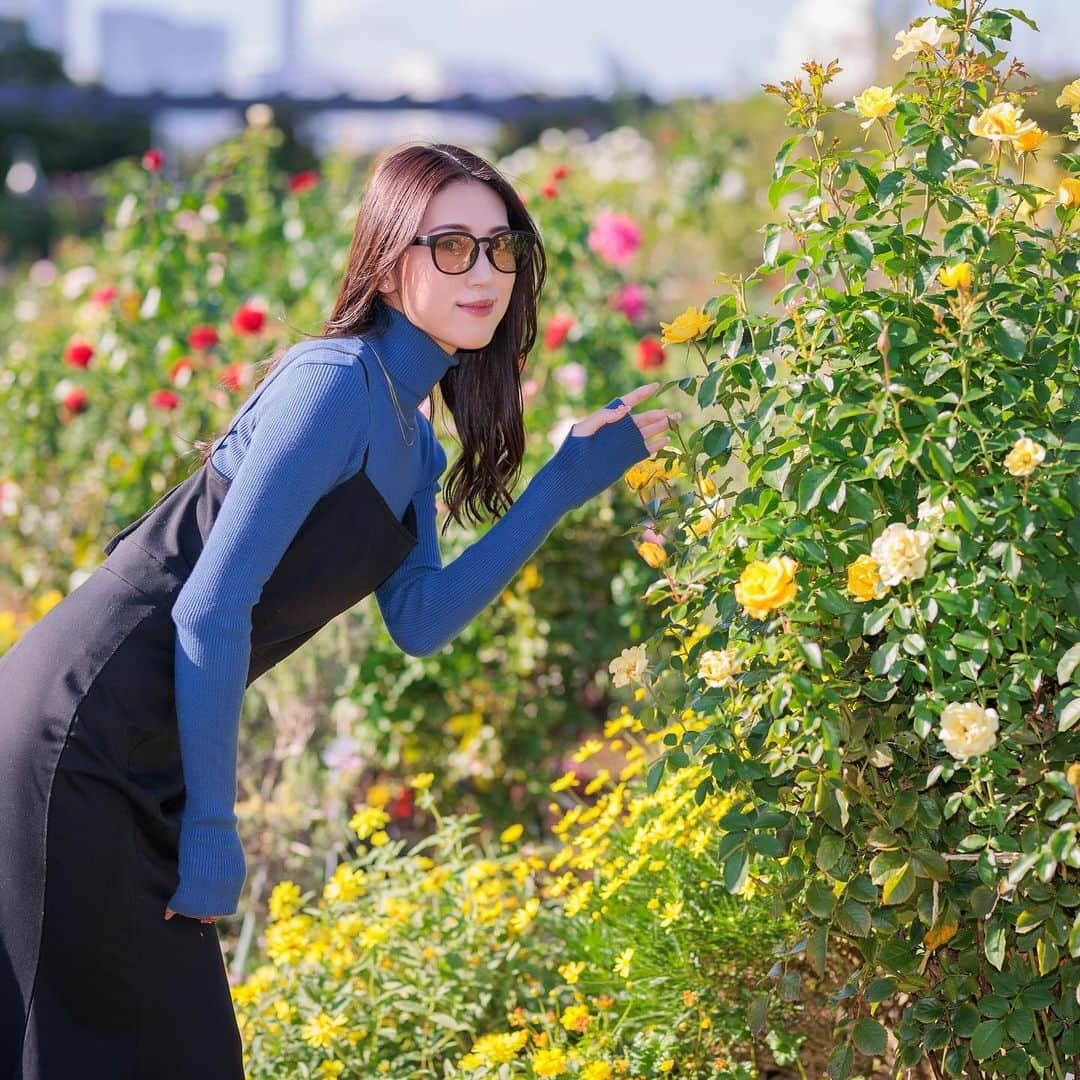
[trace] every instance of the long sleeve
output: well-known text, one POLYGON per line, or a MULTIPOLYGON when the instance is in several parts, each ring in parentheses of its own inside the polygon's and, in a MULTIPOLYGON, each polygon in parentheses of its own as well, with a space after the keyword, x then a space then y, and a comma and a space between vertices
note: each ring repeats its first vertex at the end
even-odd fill
POLYGON ((305 358, 293 364, 270 385, 250 447, 231 482, 200 556, 176 599, 171 615, 176 628, 174 674, 179 735, 186 790, 179 853, 180 885, 168 904, 178 913, 196 916, 233 914, 247 873, 235 815, 238 723, 250 658, 252 614, 264 585, 316 501, 337 484, 359 440, 368 438, 370 405, 363 376, 357 366, 305 358))
MULTIPOLYGON (((630 466, 648 455, 648 449, 632 416, 628 415, 588 436, 568 435, 555 454, 537 473, 508 511, 481 537, 443 568, 436 524, 435 495, 441 488, 437 478, 446 466, 446 454, 434 439, 432 481, 413 497, 419 540, 407 557, 377 590, 375 596, 389 633, 400 649, 412 655, 425 656, 437 652, 496 597, 546 538, 562 516, 617 480, 630 466)), ((605 407, 617 407, 617 399, 605 407)))

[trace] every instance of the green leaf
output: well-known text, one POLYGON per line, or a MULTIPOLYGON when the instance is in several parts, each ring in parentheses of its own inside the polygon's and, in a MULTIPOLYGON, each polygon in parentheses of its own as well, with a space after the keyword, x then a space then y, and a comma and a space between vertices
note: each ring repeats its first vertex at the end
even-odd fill
POLYGON ((854 1055, 852 1047, 846 1044, 837 1047, 831 1054, 827 1064, 827 1073, 831 1080, 847 1080, 851 1073, 854 1055))
POLYGON ((769 1002, 768 995, 762 993, 754 999, 749 1008, 747 1016, 747 1024, 752 1035, 759 1038, 766 1030, 768 1007, 769 1002))
POLYGON ((916 882, 915 872, 908 861, 902 866, 888 875, 882 887, 882 897, 884 905, 897 905, 906 902, 913 894, 916 882))
POLYGON ((730 893, 735 894, 741 892, 747 880, 749 863, 748 854, 745 849, 739 849, 731 854, 724 863, 723 873, 725 886, 730 893))
POLYGON ((868 936, 871 928, 871 918, 869 908, 865 905, 854 901, 849 898, 837 909, 836 918, 837 923, 843 931, 851 936, 860 938, 868 936))
POLYGON ((981 1061, 991 1056, 1001 1049, 1006 1036, 1005 1024, 1000 1020, 988 1020, 979 1024, 972 1035, 971 1044, 971 1051, 976 1060, 981 1061))
POLYGON ((814 881, 808 886, 806 894, 806 904, 810 911, 819 918, 826 919, 831 917, 836 905, 836 898, 830 889, 823 883, 819 881, 814 881))
POLYGON ((763 262, 768 266, 774 266, 779 249, 782 236, 782 225, 775 223, 771 223, 766 226, 765 233, 766 237, 763 252, 763 262))
POLYGON ((853 257, 855 262, 864 267, 868 267, 872 264, 874 256, 874 248, 873 243, 867 233, 857 229, 852 229, 844 234, 844 247, 853 257))
POLYGON ((1057 666, 1057 682, 1062 686, 1070 681, 1076 668, 1080 663, 1080 642, 1072 646, 1060 659, 1057 666))
POLYGON ((817 506, 825 488, 835 475, 838 467, 812 466, 803 475, 799 482, 798 495, 798 504, 800 509, 805 512, 811 510, 817 506))
POLYGON ((885 1028, 877 1021, 871 1018, 863 1018, 856 1023, 853 1030, 853 1039, 856 1047, 860 1053, 869 1056, 880 1056, 884 1054, 887 1043, 887 1034, 885 1028))
POLYGON ((998 970, 1002 970, 1004 961, 1006 937, 1004 923, 995 919, 988 924, 985 935, 984 944, 984 953, 988 962, 998 970))
POLYGON ((828 928, 825 924, 815 928, 807 938, 806 957, 808 962, 819 977, 824 976, 826 965, 828 934, 828 928))
POLYGON ((1013 319, 1003 317, 995 326, 992 333, 993 339, 998 348, 1006 355, 1014 360, 1020 360, 1023 356, 1027 346, 1027 336, 1023 327, 1013 319))

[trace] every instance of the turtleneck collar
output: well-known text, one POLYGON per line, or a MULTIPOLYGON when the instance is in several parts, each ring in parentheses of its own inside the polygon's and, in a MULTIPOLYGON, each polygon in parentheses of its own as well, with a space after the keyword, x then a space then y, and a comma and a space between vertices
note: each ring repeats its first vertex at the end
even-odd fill
POLYGON ((458 365, 461 356, 447 353, 428 333, 412 323, 404 313, 386 303, 381 303, 379 316, 370 332, 363 337, 376 350, 393 382, 402 408, 411 412, 425 399, 449 368, 458 365))

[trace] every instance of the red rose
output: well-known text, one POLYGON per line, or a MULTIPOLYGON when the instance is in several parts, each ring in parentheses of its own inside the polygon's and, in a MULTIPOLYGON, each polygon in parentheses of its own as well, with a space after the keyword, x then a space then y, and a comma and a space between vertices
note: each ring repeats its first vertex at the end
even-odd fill
POLYGON ((288 182, 288 191, 293 194, 298 194, 318 185, 320 177, 318 173, 314 170, 304 170, 293 175, 288 182))
POLYGON ((575 325, 575 321, 572 316, 556 314, 552 316, 545 331, 544 342, 545 346, 550 349, 555 349, 561 346, 566 339, 569 332, 575 325))
POLYGON ((552 199, 558 195, 558 188, 556 184, 552 183, 549 183, 540 188, 540 194, 543 198, 552 199))
POLYGON ((171 366, 169 374, 171 381, 175 384, 182 385, 186 383, 185 372, 193 372, 195 365, 189 357, 185 356, 180 358, 171 366))
POLYGON ((206 324, 200 324, 189 333, 187 341, 190 347, 204 352, 219 343, 219 337, 214 327, 206 324))
POLYGON ((265 323, 266 313, 262 307, 252 304, 243 304, 234 314, 231 321, 232 328, 239 334, 248 336, 258 334, 262 329, 265 323))
POLYGON ((85 410, 88 404, 88 395, 86 390, 81 387, 72 387, 65 392, 61 398, 61 404, 73 413, 79 413, 85 410))
POLYGON ((393 798, 387 807, 387 811, 392 819, 397 821, 411 819, 414 813, 415 801, 415 795, 413 789, 409 787, 405 787, 393 798))
POLYGON ((157 173, 161 171, 164 161, 164 157, 163 152, 159 149, 153 148, 146 151, 142 156, 141 162, 144 168, 151 172, 157 173))
POLYGON ((637 366, 644 371, 662 367, 665 361, 665 354, 661 343, 657 338, 647 337, 640 340, 637 347, 637 366))
POLYGON ((224 371, 219 381, 222 386, 230 390, 239 390, 244 385, 245 377, 245 365, 241 363, 235 363, 227 366, 224 371))
POLYGON ((167 410, 172 410, 179 406, 181 402, 180 396, 171 390, 165 389, 159 389, 150 395, 150 403, 155 407, 167 410))
POLYGON ((79 368, 87 368, 94 353, 94 347, 84 338, 73 338, 66 347, 63 356, 64 361, 71 366, 79 368))
POLYGON ((102 307, 107 306, 118 294, 118 289, 111 285, 100 288, 93 293, 90 298, 90 303, 102 307))
POLYGON ((552 171, 551 178, 554 181, 559 181, 564 179, 570 174, 570 167, 565 164, 560 164, 552 171))

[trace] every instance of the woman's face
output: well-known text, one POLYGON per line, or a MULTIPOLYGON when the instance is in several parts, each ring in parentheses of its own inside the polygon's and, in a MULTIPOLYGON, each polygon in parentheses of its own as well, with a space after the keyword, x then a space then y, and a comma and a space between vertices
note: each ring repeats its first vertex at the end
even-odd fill
MULTIPOLYGON (((471 270, 457 275, 444 274, 434 264, 430 247, 412 244, 400 259, 391 279, 379 284, 384 301, 405 314, 412 323, 427 333, 450 355, 459 349, 474 350, 487 346, 508 307, 517 275, 496 270, 487 257, 487 244, 482 244, 471 270), (487 314, 474 314, 461 305, 493 300, 493 305, 487 314)), ((508 228, 507 210, 500 196, 487 183, 454 180, 430 198, 417 235, 429 235, 447 231, 467 231, 480 238, 508 228)))

